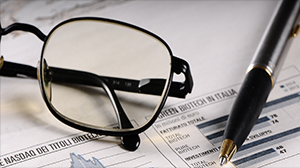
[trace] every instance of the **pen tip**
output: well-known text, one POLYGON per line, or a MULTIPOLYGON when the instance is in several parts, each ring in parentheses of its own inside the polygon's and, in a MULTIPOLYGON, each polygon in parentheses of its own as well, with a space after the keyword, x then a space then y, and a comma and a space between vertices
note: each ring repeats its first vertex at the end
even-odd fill
POLYGON ((227 158, 223 156, 222 157, 221 156, 219 160, 220 162, 220 166, 222 166, 226 164, 227 162, 227 158))

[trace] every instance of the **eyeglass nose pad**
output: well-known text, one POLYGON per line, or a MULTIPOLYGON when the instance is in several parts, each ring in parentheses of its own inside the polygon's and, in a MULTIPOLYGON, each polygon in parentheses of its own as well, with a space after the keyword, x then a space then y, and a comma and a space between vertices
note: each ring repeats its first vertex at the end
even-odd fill
MULTIPOLYGON (((47 97, 49 100, 50 102, 52 98, 52 88, 51 86, 53 78, 53 72, 49 67, 45 59, 44 58, 44 63, 42 67, 43 68, 42 71, 44 82, 44 89, 46 93, 47 97)), ((39 65, 37 69, 37 74, 38 80, 40 80, 39 71, 40 71, 39 69, 39 65)), ((40 63, 41 62, 38 62, 38 66, 40 63)))

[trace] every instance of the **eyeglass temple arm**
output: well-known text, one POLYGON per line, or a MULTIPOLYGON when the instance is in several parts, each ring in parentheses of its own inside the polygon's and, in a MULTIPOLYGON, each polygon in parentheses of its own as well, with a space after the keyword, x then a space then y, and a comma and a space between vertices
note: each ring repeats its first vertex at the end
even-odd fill
POLYGON ((26 76, 29 77, 36 79, 37 79, 37 68, 27 65, 15 63, 10 62, 6 61, 4 63, 3 58, 4 57, 1 57, 3 62, 2 63, 2 68, 0 68, 0 74, 1 76, 16 77, 26 76))
MULTIPOLYGON (((166 80, 164 79, 148 79, 136 80, 120 78, 111 77, 103 76, 99 76, 104 79, 116 90, 126 91, 136 93, 138 93, 156 95, 161 95, 163 91, 165 84, 166 80)), ((65 69, 53 67, 49 67, 52 72, 53 76, 52 82, 57 83, 59 83, 64 82, 62 83, 78 84, 92 86, 97 86, 97 84, 95 83, 86 76, 86 72, 74 70, 65 69)), ((177 82, 173 82, 172 81, 168 97, 169 96, 180 98, 184 98, 185 97, 187 93, 188 88, 187 90, 184 86, 184 83, 177 82)))
MULTIPOLYGON (((124 79, 120 78, 106 77, 100 77, 107 81, 115 90, 127 91, 131 92, 148 94, 157 95, 161 95, 164 86, 166 81, 165 79, 142 79, 141 81, 137 80, 124 79)), ((50 67, 51 71, 53 71, 53 77, 49 76, 53 82, 61 83, 62 82, 73 84, 79 84, 91 86, 98 86, 98 83, 93 80, 90 80, 86 74, 86 72, 59 68, 50 67)), ((2 68, 0 70, 0 75, 5 76, 15 77, 20 76, 26 76, 37 79, 37 68, 31 66, 5 61, 2 68)), ((184 98, 188 91, 184 85, 186 85, 186 82, 182 83, 178 82, 172 82, 169 94, 171 96, 180 98, 184 98)))

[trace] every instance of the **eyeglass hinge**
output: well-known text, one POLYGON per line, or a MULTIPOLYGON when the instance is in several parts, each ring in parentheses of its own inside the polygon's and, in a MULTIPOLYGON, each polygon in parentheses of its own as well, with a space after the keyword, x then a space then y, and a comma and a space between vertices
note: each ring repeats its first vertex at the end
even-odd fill
POLYGON ((181 90, 187 93, 191 93, 193 86, 193 81, 192 76, 190 70, 189 64, 184 60, 174 56, 172 58, 172 71, 176 73, 177 74, 183 73, 184 74, 185 80, 180 88, 180 90, 181 90))

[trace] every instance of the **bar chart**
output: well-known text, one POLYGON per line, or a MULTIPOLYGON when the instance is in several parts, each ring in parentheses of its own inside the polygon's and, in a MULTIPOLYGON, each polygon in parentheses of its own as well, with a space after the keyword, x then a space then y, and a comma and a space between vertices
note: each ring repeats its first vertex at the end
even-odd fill
MULTIPOLYGON (((232 160, 233 164, 239 167, 243 167, 252 166, 256 164, 258 165, 263 162, 271 161, 273 157, 275 159, 289 157, 298 153, 292 153, 293 149, 292 145, 289 150, 285 144, 291 144, 290 142, 292 141, 300 144, 299 138, 300 136, 299 115, 295 114, 300 111, 300 93, 294 93, 296 94, 289 95, 266 103, 265 107, 262 112, 261 115, 244 144, 238 151, 232 160)), ((197 125, 197 128, 205 135, 208 140, 216 146, 220 146, 222 141, 222 137, 225 128, 228 115, 225 115, 197 125)))

